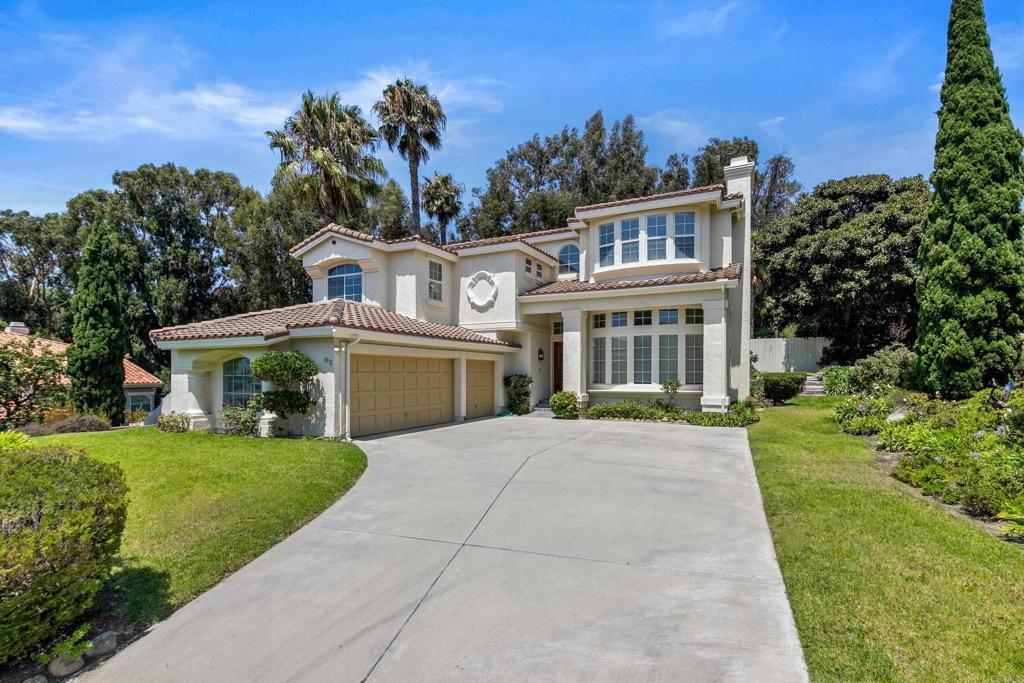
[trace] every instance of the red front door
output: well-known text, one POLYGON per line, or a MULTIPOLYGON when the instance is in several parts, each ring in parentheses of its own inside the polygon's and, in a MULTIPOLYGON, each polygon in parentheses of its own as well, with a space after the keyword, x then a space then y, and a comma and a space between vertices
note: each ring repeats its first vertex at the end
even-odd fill
POLYGON ((557 341, 553 342, 552 357, 553 381, 553 392, 559 392, 563 390, 562 350, 562 342, 557 341))

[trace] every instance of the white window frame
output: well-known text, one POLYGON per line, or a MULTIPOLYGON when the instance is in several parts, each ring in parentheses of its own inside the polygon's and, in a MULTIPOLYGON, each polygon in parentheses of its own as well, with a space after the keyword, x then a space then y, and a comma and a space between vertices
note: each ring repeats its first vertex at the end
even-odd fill
POLYGON ((524 271, 527 276, 533 276, 533 260, 527 256, 525 259, 525 267, 524 271))
POLYGON ((663 384, 670 379, 680 379, 679 374, 679 334, 674 333, 670 334, 658 334, 658 383, 663 384), (665 341, 671 341, 672 349, 665 349, 665 341))
POLYGON ((703 360, 704 352, 703 344, 704 338, 703 331, 699 333, 687 333, 684 337, 684 378, 686 386, 703 386, 703 360), (701 381, 694 381, 697 379, 701 381))
POLYGON ((633 374, 632 383, 640 385, 652 384, 653 374, 652 375, 654 354, 652 334, 639 334, 632 336, 633 358, 633 374))
POLYGON ((428 259, 428 300, 439 303, 443 302, 443 264, 428 259), (435 266, 437 276, 435 279, 435 266))
POLYGON ((579 247, 575 244, 572 243, 562 246, 558 253, 558 275, 567 275, 571 274, 578 275, 580 271, 580 263, 581 253, 579 247))
POLYGON ((610 348, 610 354, 611 370, 610 374, 611 384, 626 384, 629 380, 629 336, 625 335, 616 335, 611 337, 610 348), (621 363, 621 379, 616 379, 618 378, 616 367, 617 362, 621 363), (621 352, 621 358, 617 359, 616 354, 617 350, 621 352), (616 349, 617 345, 622 347, 620 349, 616 349))
POLYGON ((654 214, 646 216, 645 222, 646 226, 646 259, 648 262, 655 261, 663 261, 668 259, 667 243, 668 225, 668 218, 667 214, 654 214), (660 234, 652 235, 652 219, 661 219, 661 225, 656 226, 660 234), (652 248, 656 248, 660 251, 660 255, 652 255, 652 248))
POLYGON ((625 218, 619 222, 621 264, 626 264, 639 263, 641 259, 640 240, 640 220, 638 216, 637 217, 625 218), (635 258, 631 258, 627 261, 627 246, 632 252, 635 247, 635 258), (629 226, 630 235, 635 234, 631 239, 626 239, 627 222, 629 226))
POLYGON ((703 308, 699 307, 687 307, 684 311, 684 324, 689 325, 704 325, 704 319, 703 308))
POLYGON ((605 223, 598 226, 599 248, 599 267, 607 267, 614 266, 616 262, 615 252, 616 248, 616 231, 614 223, 605 223))
POLYGON ((363 301, 365 288, 364 271, 358 263, 343 263, 329 269, 327 277, 327 290, 328 298, 338 298, 359 303, 363 301), (337 288, 332 297, 332 284, 337 288), (341 272, 347 268, 349 272, 341 272))
POLYGON ((697 213, 693 211, 682 211, 673 213, 673 256, 675 260, 682 260, 689 261, 697 259, 697 213), (689 244, 691 255, 686 255, 685 245, 689 244), (685 221, 686 217, 691 217, 691 221, 685 221))
POLYGON ((594 313, 592 316, 592 329, 602 329, 606 328, 607 324, 607 314, 603 312, 599 313, 594 313))
POLYGON ((607 380, 607 337, 603 336, 592 337, 592 349, 591 353, 592 371, 592 383, 599 385, 605 384, 607 380))

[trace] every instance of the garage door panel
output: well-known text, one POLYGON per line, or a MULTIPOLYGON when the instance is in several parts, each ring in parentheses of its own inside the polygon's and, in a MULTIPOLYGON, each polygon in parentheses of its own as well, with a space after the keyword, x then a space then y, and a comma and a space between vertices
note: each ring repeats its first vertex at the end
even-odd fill
POLYGON ((466 369, 467 375, 467 394, 466 399, 467 417, 481 417, 494 415, 494 365, 492 361, 472 361, 467 361, 466 369))
POLYGON ((367 356, 353 355, 351 408, 352 434, 358 436, 448 422, 453 419, 453 365, 451 359, 424 359, 383 356, 367 356))

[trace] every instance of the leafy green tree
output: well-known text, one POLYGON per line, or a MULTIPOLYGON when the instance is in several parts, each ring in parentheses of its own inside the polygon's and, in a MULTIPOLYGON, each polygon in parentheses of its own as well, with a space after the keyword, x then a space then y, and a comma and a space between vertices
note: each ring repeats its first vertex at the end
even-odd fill
POLYGON ((70 399, 79 410, 97 413, 105 417, 114 425, 123 424, 125 399, 123 393, 124 375, 123 361, 127 348, 121 308, 119 253, 116 236, 104 222, 97 222, 92 229, 82 257, 78 280, 72 303, 74 313, 73 342, 67 352, 67 371, 71 382, 70 399))
POLYGON ((929 188, 922 177, 894 180, 884 175, 868 175, 828 181, 817 186, 812 192, 801 196, 787 216, 754 233, 753 257, 766 281, 761 300, 767 321, 778 330, 793 324, 800 335, 829 337, 832 341, 830 357, 839 361, 852 361, 896 341, 902 341, 916 326, 915 282, 920 272, 916 260, 922 225, 929 200, 929 188))
POLYGON ((304 199, 317 202, 325 222, 352 218, 365 208, 367 201, 380 191, 379 179, 386 175, 382 162, 373 154, 380 136, 363 117, 360 108, 354 105, 343 105, 337 93, 321 97, 307 90, 297 112, 286 120, 282 130, 266 132, 272 149, 279 150, 281 157, 280 169, 290 175, 302 179, 301 187, 304 199))
POLYGON ((690 183, 689 155, 673 153, 667 159, 664 167, 660 171, 657 188, 657 192, 671 192, 689 189, 690 183))
POLYGON ((0 432, 28 422, 41 419, 43 410, 64 397, 65 390, 62 380, 66 358, 64 354, 54 350, 50 345, 38 342, 32 337, 10 339, 0 345, 0 413, 0 432))
POLYGON ((423 191, 424 207, 427 214, 437 220, 440 244, 446 244, 449 223, 460 214, 462 206, 460 198, 463 192, 462 187, 456 183, 450 174, 440 174, 435 172, 433 178, 426 180, 423 184, 423 191))
POLYGON ((1022 170, 1023 135, 1014 128, 1000 75, 995 65, 981 0, 953 0, 949 23, 947 65, 941 96, 934 168, 931 180, 935 193, 925 224, 919 254, 922 272, 918 285, 920 312, 916 349, 919 354, 923 381, 928 389, 948 398, 963 398, 993 380, 1004 381, 1021 360, 1024 325, 1024 242, 1021 238, 1024 174, 1022 170))
POLYGON ((724 168, 735 157, 745 156, 754 161, 758 158, 758 145, 756 141, 746 137, 735 137, 731 139, 712 137, 698 151, 693 160, 693 188, 725 183, 724 168))
POLYGON ((636 127, 634 117, 630 114, 625 117, 622 122, 616 122, 613 126, 604 155, 604 160, 601 177, 602 181, 598 186, 602 189, 602 201, 611 201, 653 194, 660 173, 659 169, 646 163, 647 148, 642 131, 636 127))
POLYGON ((441 137, 447 122, 446 115, 438 99, 430 94, 427 85, 416 85, 409 79, 400 79, 384 88, 383 99, 375 104, 373 108, 381 123, 379 131, 391 150, 397 149, 402 158, 406 159, 409 166, 413 232, 418 235, 420 231, 419 165, 429 159, 429 151, 439 149, 441 145, 441 137))
POLYGON ((411 223, 412 219, 409 206, 409 201, 401 187, 397 182, 392 179, 387 182, 378 198, 374 199, 371 209, 376 225, 377 234, 384 239, 401 239, 412 234, 411 223))

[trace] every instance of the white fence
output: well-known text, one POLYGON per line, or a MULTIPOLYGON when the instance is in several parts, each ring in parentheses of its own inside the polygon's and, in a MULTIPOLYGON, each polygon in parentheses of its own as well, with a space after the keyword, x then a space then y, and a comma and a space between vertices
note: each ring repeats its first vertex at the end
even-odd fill
POLYGON ((822 353, 831 341, 827 338, 815 337, 811 338, 759 338, 751 339, 751 350, 757 357, 754 367, 761 372, 814 372, 819 370, 822 353))

